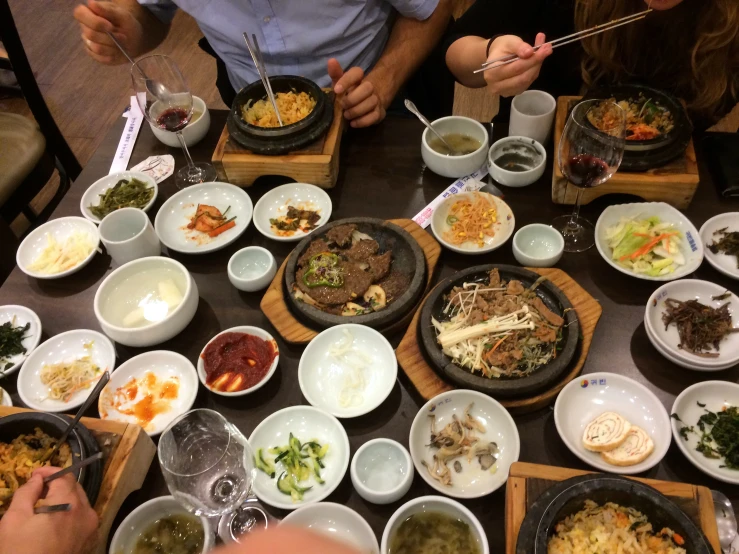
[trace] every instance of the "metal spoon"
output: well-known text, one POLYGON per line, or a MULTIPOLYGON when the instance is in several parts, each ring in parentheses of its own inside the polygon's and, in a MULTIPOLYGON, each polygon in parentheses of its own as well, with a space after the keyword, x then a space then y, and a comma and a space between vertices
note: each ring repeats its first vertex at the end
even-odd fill
POLYGON ((725 552, 729 550, 733 541, 737 535, 737 522, 731 502, 723 493, 715 490, 711 490, 713 499, 719 537, 719 541, 722 548, 725 552))
POLYGON ((136 63, 112 34, 111 32, 105 32, 131 64, 137 68, 145 80, 145 85, 150 94, 151 94, 158 99, 162 100, 170 96, 171 96, 169 90, 160 82, 149 78, 140 66, 136 65, 136 63))
POLYGON ((457 150, 450 145, 442 136, 441 134, 436 131, 426 117, 422 115, 413 102, 409 99, 405 99, 404 103, 406 108, 412 113, 417 116, 420 121, 432 132, 436 135, 439 139, 447 148, 452 155, 458 154, 457 150))

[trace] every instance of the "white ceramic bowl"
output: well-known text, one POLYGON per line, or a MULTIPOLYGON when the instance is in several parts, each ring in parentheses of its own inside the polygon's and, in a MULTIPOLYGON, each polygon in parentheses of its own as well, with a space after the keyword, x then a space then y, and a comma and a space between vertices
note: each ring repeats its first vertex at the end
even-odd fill
POLYGON ((305 528, 327 536, 353 548, 352 552, 357 551, 366 554, 379 554, 379 549, 376 538, 372 529, 365 519, 355 511, 341 504, 324 502, 303 506, 288 514, 279 524, 305 528))
POLYGON ((431 221, 431 227, 434 234, 441 244, 452 251, 464 254, 481 254, 490 252, 502 246, 512 235, 515 227, 515 218, 511 209, 502 199, 485 192, 467 192, 451 196, 435 209, 431 221), (495 233, 493 237, 485 237, 482 248, 475 242, 466 242, 459 245, 453 245, 444 238, 445 233, 450 230, 450 226, 447 222, 448 213, 454 203, 467 197, 472 199, 476 193, 483 195, 490 201, 494 203, 497 211, 497 221, 493 226, 495 233))
POLYGON ((522 266, 533 267, 552 267, 561 259, 564 249, 564 238, 559 231, 548 225, 535 223, 524 226, 516 232, 513 238, 513 252, 516 259, 522 266))
POLYGON ((266 237, 274 240, 288 242, 300 240, 312 232, 306 232, 299 230, 288 236, 283 236, 274 232, 270 223, 270 219, 274 219, 286 214, 289 206, 307 210, 317 211, 320 218, 317 224, 317 228, 328 222, 332 212, 332 203, 328 194, 322 189, 314 185, 303 183, 290 183, 272 189, 263 195, 254 207, 254 224, 258 231, 266 237))
POLYGON ((93 304, 95 316, 106 335, 115 341, 127 346, 140 347, 156 345, 172 338, 181 332, 192 320, 198 307, 199 297, 197 285, 187 269, 178 261, 161 256, 154 256, 131 261, 116 269, 105 278, 99 287, 95 295, 93 304), (169 268, 179 272, 183 275, 187 284, 186 289, 182 291, 183 301, 163 320, 140 327, 128 328, 116 325, 106 320, 102 313, 103 300, 110 294, 116 294, 117 287, 125 280, 144 271, 150 270, 156 268, 169 268))
POLYGON ((262 387, 274 374, 279 362, 279 348, 274 338, 267 332, 259 328, 251 326, 238 326, 223 331, 212 338, 205 346, 198 357, 197 366, 197 372, 199 380, 207 389, 216 394, 223 396, 242 396, 255 391, 262 387), (216 338, 225 333, 242 333, 254 336, 268 342, 271 341, 275 350, 276 355, 268 371, 260 382, 249 388, 240 391, 232 392, 227 392, 216 390, 208 386, 207 381, 207 375, 205 371, 203 357, 204 353, 207 348, 216 338))
POLYGON ((726 462, 722 459, 715 459, 707 458, 696 449, 700 436, 700 431, 696 425, 699 418, 706 413, 705 409, 717 413, 726 407, 739 406, 739 385, 728 381, 704 381, 693 385, 684 390, 675 400, 672 409, 672 413, 677 415, 681 421, 671 419, 672 434, 677 445, 685 456, 694 466, 710 476, 727 483, 739 485, 739 471, 722 467, 726 462), (687 433, 687 441, 679 434, 683 426, 695 426, 696 433, 687 433), (704 408, 697 404, 706 404, 704 408))
POLYGON ((651 330, 645 326, 645 330, 648 337, 655 349, 669 361, 684 368, 697 371, 718 371, 728 369, 736 365, 732 362, 719 366, 708 368, 700 366, 695 363, 690 363, 683 359, 675 357, 669 350, 663 348, 657 341, 651 330))
POLYGON ((344 324, 328 328, 315 337, 308 345, 301 356, 298 369, 298 378, 301 391, 310 404, 340 418, 348 418, 363 415, 377 408, 388 396, 394 387, 397 376, 397 361, 393 348, 382 334, 367 326, 355 324, 344 324), (340 396, 348 381, 358 379, 351 364, 355 357, 335 356, 330 354, 331 348, 350 340, 346 333, 350 333, 353 341, 352 345, 361 354, 356 357, 356 363, 365 365, 360 371, 365 382, 364 389, 357 388, 358 398, 347 406, 342 406, 340 396))
POLYGON ((230 257, 227 267, 227 272, 229 280, 233 286, 242 291, 251 292, 262 290, 272 282, 277 270, 275 258, 269 250, 256 246, 250 246, 239 250, 230 257))
POLYGON ((28 276, 40 279, 58 279, 77 272, 88 264, 98 251, 100 240, 97 226, 86 218, 70 216, 51 220, 32 231, 21 243, 16 254, 16 262, 19 268, 28 276), (60 245, 74 233, 83 233, 87 234, 93 247, 89 255, 77 265, 65 271, 51 275, 39 273, 29 269, 30 266, 47 246, 47 235, 51 235, 60 245))
POLYGON ((487 155, 487 164, 489 173, 494 180, 503 185, 511 187, 524 187, 533 184, 541 178, 545 170, 547 156, 546 151, 540 143, 533 139, 520 136, 508 136, 497 141, 491 146, 487 155), (537 152, 539 156, 538 163, 530 170, 518 172, 507 170, 494 163, 494 159, 503 154, 509 151, 514 151, 524 146, 529 146, 534 148, 537 152))
POLYGON ((641 473, 657 465, 666 454, 671 441, 669 416, 659 399, 645 386, 627 377, 611 373, 600 372, 585 375, 572 381, 558 394, 554 409, 555 424, 561 438, 572 453, 585 462, 602 471, 628 475, 641 473), (610 411, 618 413, 632 424, 640 427, 650 436, 654 443, 654 450, 650 456, 638 464, 626 467, 611 465, 605 462, 598 453, 584 449, 582 438, 587 425, 603 413, 610 411))
POLYGON ((487 130, 481 123, 470 118, 459 116, 451 116, 438 119, 431 123, 432 127, 443 136, 452 133, 458 133, 470 136, 480 141, 481 145, 475 152, 460 156, 449 156, 436 152, 429 147, 428 142, 434 135, 425 127, 422 137, 421 151, 423 160, 427 167, 435 173, 444 177, 457 178, 469 175, 481 168, 485 163, 489 142, 487 130))
MULTIPOLYGON (((154 374, 160 383, 175 377, 179 384, 177 397, 171 400, 167 411, 158 414, 143 429, 151 436, 159 435, 175 418, 191 409, 197 394, 198 382, 195 368, 189 360, 176 352, 160 350, 140 354, 123 363, 115 372, 99 397, 98 406, 101 418, 120 422, 141 424, 136 417, 120 411, 104 399, 112 399, 112 392, 124 386, 133 379, 139 380, 148 373, 154 374)), ((136 397, 119 407, 127 411, 151 392, 139 384, 136 397)))
POLYGON ((90 211, 89 206, 92 205, 97 206, 100 202, 99 196, 123 179, 130 180, 134 178, 147 184, 149 188, 154 188, 154 193, 150 201, 141 209, 145 212, 148 212, 155 202, 158 195, 158 186, 155 180, 149 175, 143 172, 127 171, 107 175, 95 182, 86 190, 81 199, 80 204, 80 209, 83 216, 90 221, 96 224, 100 224, 102 220, 96 216, 90 211))
POLYGON ((506 483, 509 473, 510 465, 518 460, 520 452, 520 440, 516 425, 509 413, 500 403, 485 394, 470 390, 458 389, 440 394, 429 401, 419 410, 412 423, 409 440, 410 452, 417 472, 431 487, 444 494, 457 498, 477 498, 490 494, 506 483), (463 419, 466 408, 474 403, 470 414, 486 428, 486 433, 474 432, 481 442, 495 442, 499 450, 495 472, 483 471, 475 458, 471 463, 464 458, 458 458, 462 466, 462 470, 459 474, 452 470, 452 485, 447 487, 432 478, 422 461, 432 462, 432 456, 436 450, 427 446, 430 442, 431 426, 430 415, 435 415, 435 426, 438 431, 453 421, 453 415, 463 419))
POLYGON ((311 476, 308 480, 301 482, 301 486, 313 486, 305 493, 302 501, 293 503, 290 498, 276 488, 276 479, 281 472, 281 463, 277 463, 277 476, 273 479, 263 472, 259 470, 253 486, 256 495, 263 502, 280 509, 293 510, 303 505, 319 502, 331 494, 341 482, 349 466, 350 448, 347 434, 338 419, 322 410, 308 406, 292 406, 278 411, 269 416, 254 429, 248 441, 254 453, 260 448, 266 449, 287 444, 291 433, 302 442, 315 438, 321 445, 330 444, 328 451, 323 461, 326 467, 320 472, 325 484, 319 485, 311 476))
POLYGON ((413 464, 410 454, 401 444, 393 440, 385 438, 377 438, 366 442, 356 451, 350 465, 350 475, 354 488, 363 499, 374 504, 389 504, 395 502, 405 496, 412 484, 414 473, 413 464))
POLYGON ((189 254, 201 254, 221 249, 235 241, 246 229, 251 221, 253 210, 252 201, 246 192, 240 188, 227 183, 214 182, 194 185, 181 190, 168 199, 158 211, 155 220, 155 228, 160 240, 168 249, 189 254), (204 233, 186 228, 195 212, 199 203, 214 206, 223 213, 230 205, 230 209, 226 215, 229 218, 236 216, 234 227, 213 238, 204 233))
POLYGON ((406 519, 415 514, 427 512, 435 512, 444 514, 467 524, 470 528, 478 546, 478 553, 483 554, 489 554, 490 552, 486 535, 479 521, 470 510, 458 502, 448 498, 437 496, 423 496, 409 501, 396 510, 386 525, 381 539, 381 554, 390 554, 390 544, 395 532, 406 519))
POLYGON ((668 204, 660 202, 636 203, 610 206, 605 209, 598 219, 595 228, 595 243, 598 251, 605 261, 620 272, 640 279, 656 281, 670 281, 684 277, 696 271, 703 260, 704 248, 697 230, 687 217, 679 211, 668 204), (662 222, 670 222, 682 233, 681 250, 687 263, 670 274, 661 276, 651 276, 635 273, 612 260, 612 251, 608 244, 606 233, 607 229, 618 224, 622 217, 642 219, 654 216, 658 216, 662 222))
MULTIPOLYGON (((148 501, 135 508, 123 521, 114 534, 108 554, 117 554, 133 552, 141 533, 156 521, 165 517, 180 514, 188 514, 184 507, 180 505, 173 496, 162 496, 148 501)), ((205 536, 203 548, 199 554, 203 554, 213 548, 215 543, 215 537, 209 526, 208 519, 200 516, 200 521, 203 526, 205 536)))
POLYGON ((0 325, 10 322, 15 327, 23 327, 27 324, 31 324, 27 332, 26 332, 22 341, 22 345, 26 349, 26 353, 12 356, 0 363, 0 369, 5 376, 10 375, 19 369, 38 345, 42 335, 42 326, 39 318, 35 312, 23 306, 15 305, 0 306, 0 325), (3 369, 8 363, 13 364, 7 369, 3 369))
POLYGON ((94 363, 103 371, 107 370, 114 372, 116 356, 114 347, 110 340, 99 332, 90 330, 73 330, 56 335, 40 345, 28 356, 18 375, 17 388, 19 396, 25 405, 35 410, 49 412, 62 412, 72 410, 82 405, 94 388, 94 383, 88 388, 77 391, 68 402, 48 398, 48 387, 41 382, 40 373, 43 366, 78 359, 89 355, 94 363), (84 347, 91 344, 90 349, 84 347))
MULTIPOLYGON (((193 115, 197 112, 201 114, 197 119, 193 120, 183 129, 182 133, 187 147, 193 146, 202 140, 209 130, 211 119, 205 102, 197 96, 193 96, 193 115)), ((180 144, 176 134, 162 129, 149 122, 150 127, 154 135, 159 141, 168 146, 174 148, 180 148, 180 144)), ((154 104, 152 108, 154 111, 154 104)))
POLYGON ((705 258, 715 269, 724 274, 735 279, 739 279, 739 267, 737 267, 737 257, 727 255, 723 253, 713 253, 708 246, 712 244, 717 240, 714 234, 718 230, 726 228, 728 232, 739 231, 739 212, 729 212, 715 216, 704 223, 699 232, 701 240, 705 249, 705 258))

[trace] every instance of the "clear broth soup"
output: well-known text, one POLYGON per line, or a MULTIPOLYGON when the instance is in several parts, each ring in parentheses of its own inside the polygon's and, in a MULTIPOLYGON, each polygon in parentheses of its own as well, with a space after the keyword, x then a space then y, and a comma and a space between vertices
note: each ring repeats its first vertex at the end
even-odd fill
POLYGON ((204 544, 204 529, 199 519, 189 514, 176 514, 159 519, 147 527, 140 535, 133 550, 133 554, 201 554, 204 544))
POLYGON ((400 525, 391 538, 389 554, 479 554, 480 550, 477 542, 470 527, 467 523, 443 513, 430 511, 413 514, 400 525))
POLYGON ((457 133, 442 134, 444 140, 455 150, 452 153, 443 142, 438 137, 431 135, 428 141, 429 147, 436 152, 445 155, 457 156, 469 154, 479 149, 482 143, 477 139, 465 134, 457 133))

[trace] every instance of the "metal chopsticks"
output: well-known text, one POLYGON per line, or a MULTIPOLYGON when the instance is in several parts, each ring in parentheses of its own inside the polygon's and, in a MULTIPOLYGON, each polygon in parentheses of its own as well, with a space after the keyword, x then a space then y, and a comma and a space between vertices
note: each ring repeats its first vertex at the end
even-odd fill
MULTIPOLYGON (((554 48, 578 41, 583 39, 645 18, 647 14, 654 10, 650 9, 605 23, 597 25, 588 29, 574 33, 534 47, 534 53, 546 44, 550 44, 554 48)), ((506 65, 514 62, 520 59, 517 55, 511 54, 506 56, 487 61, 482 64, 480 69, 474 71, 475 74, 506 65)))
POLYGON ((252 34, 253 45, 251 44, 247 33, 244 31, 243 36, 253 61, 259 74, 270 101, 271 102, 280 126, 282 127, 283 125, 281 118, 269 80, 264 62, 258 42, 255 34, 252 34))

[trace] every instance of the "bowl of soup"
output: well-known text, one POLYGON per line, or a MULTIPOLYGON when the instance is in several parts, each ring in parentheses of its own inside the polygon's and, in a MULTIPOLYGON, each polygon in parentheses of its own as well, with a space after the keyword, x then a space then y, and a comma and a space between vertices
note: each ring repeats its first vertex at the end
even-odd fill
POLYGON ((190 323, 197 309, 199 297, 196 283, 185 267, 174 259, 156 256, 131 261, 112 272, 101 284, 94 297, 94 312, 103 332, 113 340, 126 346, 141 347, 156 345, 170 339, 178 334, 190 323))
POLYGON ((489 141, 486 128, 480 123, 470 118, 458 116, 449 116, 434 121, 431 125, 444 139, 446 144, 427 128, 423 131, 421 150, 423 160, 427 167, 435 173, 444 177, 457 178, 466 176, 478 170, 485 164, 489 141))

